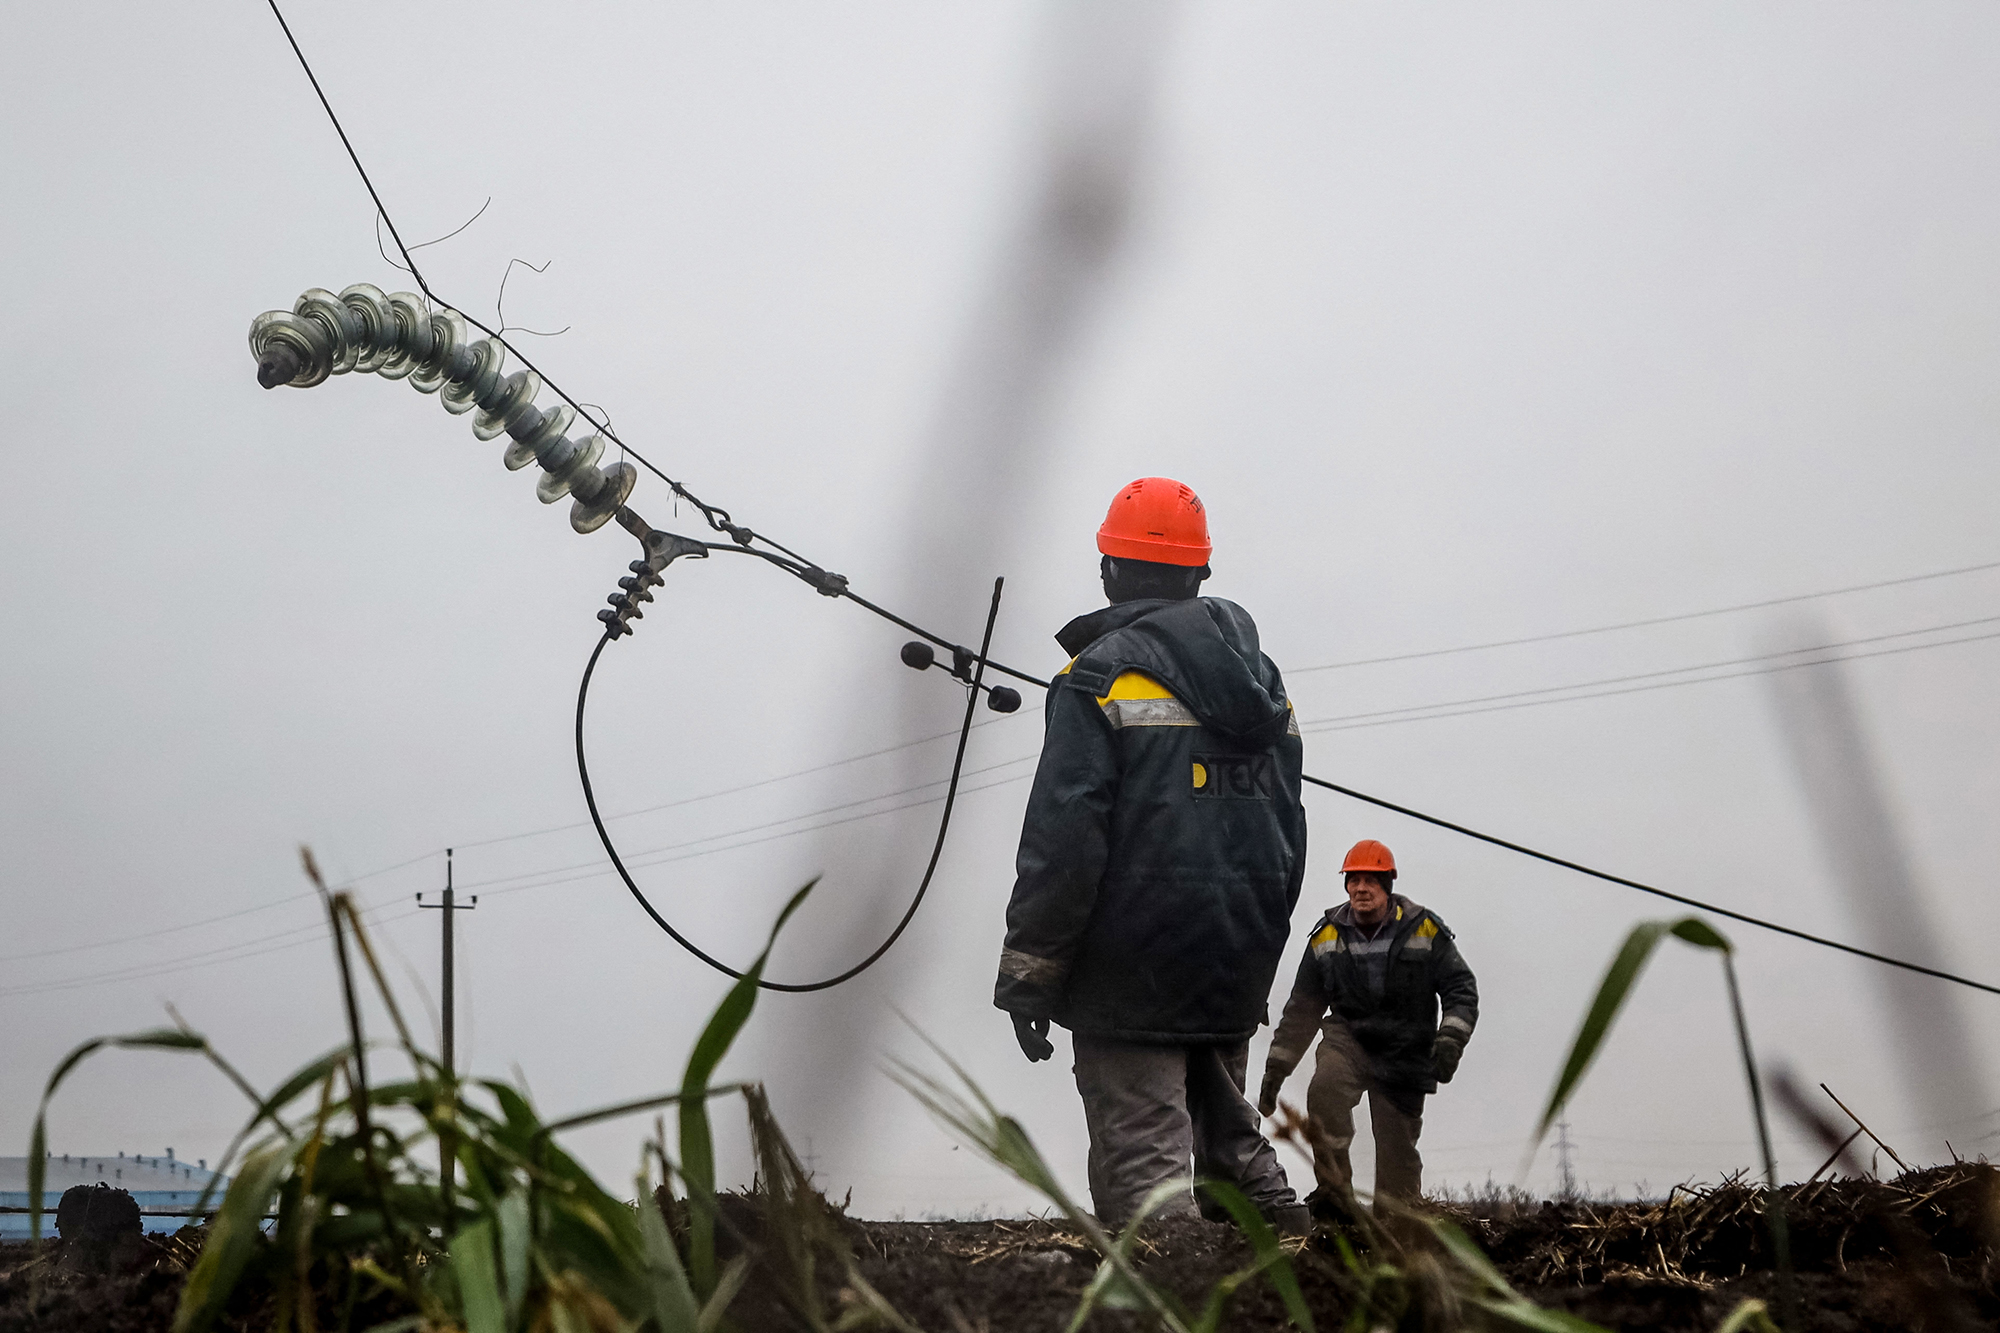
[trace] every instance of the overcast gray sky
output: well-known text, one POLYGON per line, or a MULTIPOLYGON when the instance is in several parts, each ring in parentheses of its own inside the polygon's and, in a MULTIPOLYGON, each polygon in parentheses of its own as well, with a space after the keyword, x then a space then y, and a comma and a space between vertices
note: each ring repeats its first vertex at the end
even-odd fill
MULTIPOLYGON (((1034 185, 1049 22, 1037 5, 298 5, 291 19, 408 240, 478 223, 420 256, 439 292, 485 316, 513 256, 506 309, 543 365, 655 460, 744 521, 972 639, 991 575, 1008 576, 995 653, 1039 673, 1061 665, 1051 632, 1098 601, 1092 533, 1114 488, 1138 474, 1177 475, 1204 495, 1217 541, 1211 590, 1251 609, 1308 722, 1717 662, 1769 650, 1774 620, 1756 613, 1341 671, 1306 667, 1687 612, 2000 560, 1990 509, 2000 475, 2000 14, 1989 5, 1188 5, 1166 34, 1128 232, 1052 383, 1030 468, 937 565, 973 588, 942 587, 914 537, 968 504, 936 466, 937 430, 1034 185)), ((519 1070, 552 1114, 667 1088, 723 983, 658 934, 608 872, 584 818, 568 743, 575 683, 631 541, 614 527, 584 539, 435 401, 369 375, 265 393, 244 346, 250 318, 314 286, 403 285, 376 252, 370 205, 267 10, 250 4, 44 7, 20 14, 0 106, 10 492, 0 532, 7 651, 0 661, 0 1154, 21 1149, 46 1070, 85 1037, 155 1025, 168 1001, 265 1083, 340 1039, 332 966, 293 849, 303 840, 372 907, 406 986, 436 983, 436 921, 410 895, 441 886, 445 845, 481 907, 464 921, 460 1048, 481 1075, 519 1070)), ((1438 719, 1307 729, 1307 770, 1587 862, 1869 946, 1810 815, 1765 681, 1747 677, 1438 719)), ((952 1048, 1082 1189, 1083 1130, 1065 1058, 1029 1068, 989 997, 1040 701, 983 728, 930 904, 886 962, 838 998, 768 996, 726 1072, 760 1079, 828 1185, 870 1216, 1027 1206, 872 1069, 917 1047, 895 1010, 952 1048)), ((605 653, 591 726, 603 803, 619 812, 690 800, 951 728, 960 696, 896 663, 902 632, 742 560, 676 566, 637 635, 605 653)), ((1318 792, 1301 927, 1338 898, 1338 853, 1362 836, 1395 848, 1404 890, 1448 919, 1481 980, 1485 1014, 1458 1080, 1430 1103, 1424 1145, 1433 1182, 1507 1180, 1603 963, 1651 901, 1318 792)), ((936 804, 798 831, 937 794, 937 787, 815 816, 945 775, 941 743, 618 821, 654 899, 712 951, 745 961, 791 887, 825 876, 772 966, 786 980, 837 969, 899 912, 927 853, 936 804)), ((1996 640, 1857 661, 1848 684, 1949 966, 1996 980, 1996 640)), ((1755 1154, 1716 961, 1677 945, 1658 959, 1572 1113, 1579 1174, 1600 1187, 1717 1177, 1755 1154)), ((1993 1150, 2000 1114, 1903 1081, 1877 968, 1746 928, 1733 928, 1759 1053, 1833 1087, 1911 1159, 1993 1150)), ((219 1156, 244 1107, 195 1062, 114 1053, 83 1068, 55 1104, 54 1150, 219 1156)), ((2000 570, 1827 599, 1811 610, 1842 641, 2000 615, 2000 570)), ((615 1183, 637 1160, 636 1122, 579 1134, 577 1147, 615 1183)), ((2000 1035, 2000 1000, 1928 988, 1987 1052, 2000 1035)), ((657 526, 696 525, 644 479, 632 503, 657 526)), ((1781 1123, 1781 1169, 1802 1177, 1818 1156, 1781 1123)))

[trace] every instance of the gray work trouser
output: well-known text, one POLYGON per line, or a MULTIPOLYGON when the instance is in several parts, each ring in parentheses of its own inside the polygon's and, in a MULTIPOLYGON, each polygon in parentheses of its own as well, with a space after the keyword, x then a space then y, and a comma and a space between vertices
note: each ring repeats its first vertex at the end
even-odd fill
MULTIPOLYGON (((1261 1134, 1259 1114, 1243 1096, 1248 1044, 1176 1046, 1141 1044, 1078 1033, 1073 1034, 1074 1070, 1089 1133, 1088 1174, 1094 1212, 1103 1224, 1123 1227, 1156 1186, 1190 1175, 1227 1182, 1240 1190, 1267 1219, 1297 1202, 1273 1149, 1261 1134)), ((1198 1210, 1194 1196, 1185 1193, 1158 1211, 1157 1216, 1193 1215, 1198 1210)))
POLYGON ((1334 1019, 1323 1025, 1307 1099, 1308 1111, 1325 1133, 1327 1142, 1315 1145, 1316 1170, 1323 1180, 1330 1178, 1352 1189, 1352 1170, 1349 1149, 1355 1135, 1353 1110, 1366 1093, 1376 1154, 1375 1193, 1415 1204, 1421 1193, 1422 1161, 1417 1146, 1422 1124, 1422 1093, 1387 1089, 1373 1076, 1371 1061, 1344 1023, 1334 1019))

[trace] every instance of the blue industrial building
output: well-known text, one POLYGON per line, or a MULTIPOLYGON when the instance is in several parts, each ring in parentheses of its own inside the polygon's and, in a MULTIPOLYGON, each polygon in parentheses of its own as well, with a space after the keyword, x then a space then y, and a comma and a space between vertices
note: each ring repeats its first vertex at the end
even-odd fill
MULTIPOLYGON (((54 1212, 64 1190, 77 1185, 105 1185, 130 1192, 141 1209, 145 1229, 150 1232, 173 1232, 193 1218, 168 1215, 173 1209, 191 1210, 212 1181, 216 1184, 208 1207, 217 1207, 228 1180, 208 1170, 204 1162, 190 1163, 177 1160, 169 1148, 164 1156, 125 1155, 85 1157, 52 1154, 47 1158, 43 1194, 43 1236, 54 1236, 54 1212)), ((0 1157, 0 1208, 28 1208, 28 1159, 24 1157, 0 1157)), ((26 1240, 30 1234, 28 1214, 21 1212, 0 1212, 0 1240, 26 1240)))

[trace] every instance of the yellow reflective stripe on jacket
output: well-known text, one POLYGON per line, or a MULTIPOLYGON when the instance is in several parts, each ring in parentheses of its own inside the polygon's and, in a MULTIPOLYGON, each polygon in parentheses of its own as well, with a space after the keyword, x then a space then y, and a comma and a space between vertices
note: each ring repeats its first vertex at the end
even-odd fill
POLYGON ((1174 697, 1164 685, 1142 671, 1126 670, 1115 679, 1108 694, 1097 699, 1100 708, 1115 729, 1140 726, 1197 727, 1201 724, 1188 708, 1174 697))
MULTIPOLYGON (((1192 727, 1201 725, 1199 720, 1158 680, 1139 670, 1125 670, 1114 681, 1108 695, 1097 697, 1097 702, 1115 729, 1130 726, 1167 726, 1192 727)), ((1295 737, 1301 735, 1294 706, 1287 700, 1288 734, 1295 737)), ((1072 669, 1076 659, 1072 658, 1055 676, 1060 677, 1072 669)))
POLYGON ((1109 695, 1097 698, 1100 706, 1112 701, 1133 700, 1170 699, 1174 697, 1166 687, 1150 676, 1137 670, 1128 670, 1121 673, 1113 683, 1109 695))

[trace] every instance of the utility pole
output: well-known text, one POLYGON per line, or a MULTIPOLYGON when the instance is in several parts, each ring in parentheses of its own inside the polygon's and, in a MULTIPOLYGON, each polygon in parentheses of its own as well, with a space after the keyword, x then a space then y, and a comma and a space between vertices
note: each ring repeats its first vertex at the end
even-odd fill
MULTIPOLYGON (((440 904, 424 904, 422 892, 416 895, 420 908, 441 911, 442 1064, 446 1075, 444 1084, 452 1104, 447 1109, 447 1124, 455 1123, 456 1064, 455 1059, 455 945, 454 924, 456 911, 475 909, 477 894, 466 904, 456 903, 453 882, 453 849, 447 848, 447 881, 440 904)), ((450 1128, 444 1128, 439 1135, 441 1192, 445 1221, 444 1232, 447 1240, 453 1232, 456 1136, 450 1128)))
POLYGON ((1569 1136, 1569 1123, 1566 1118, 1558 1122, 1559 1140, 1560 1197, 1565 1201, 1574 1200, 1578 1195, 1571 1154, 1572 1146, 1569 1136))

